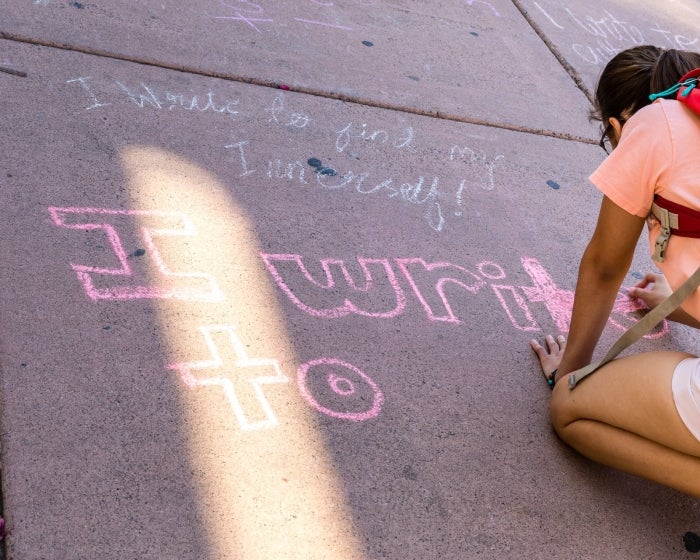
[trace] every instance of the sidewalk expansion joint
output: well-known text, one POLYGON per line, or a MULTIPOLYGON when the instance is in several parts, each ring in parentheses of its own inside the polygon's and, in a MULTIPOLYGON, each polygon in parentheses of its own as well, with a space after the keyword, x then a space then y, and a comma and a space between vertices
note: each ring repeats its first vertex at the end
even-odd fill
POLYGON ((0 39, 84 54, 195 75, 214 78, 232 82, 236 82, 309 95, 316 97, 337 100, 358 105, 450 121, 549 137, 593 145, 598 145, 598 140, 576 135, 544 129, 540 129, 453 114, 438 110, 424 109, 383 102, 346 94, 303 86, 288 85, 270 80, 244 76, 238 76, 216 71, 207 71, 184 65, 171 64, 153 60, 128 56, 108 51, 37 39, 0 31, 0 39))
POLYGON ((595 105, 595 99, 592 93, 588 88, 578 72, 567 60, 561 53, 554 43, 551 41, 525 8, 520 0, 512 0, 512 2, 537 35, 548 48, 579 89, 587 98, 592 105, 595 105))

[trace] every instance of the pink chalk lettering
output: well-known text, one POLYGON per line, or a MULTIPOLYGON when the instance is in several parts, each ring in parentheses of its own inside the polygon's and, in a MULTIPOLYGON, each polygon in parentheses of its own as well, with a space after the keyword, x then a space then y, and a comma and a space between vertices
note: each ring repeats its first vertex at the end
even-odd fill
POLYGON ((328 385, 332 388, 334 392, 342 396, 349 396, 356 393, 356 389, 353 383, 348 379, 339 376, 333 373, 332 373, 327 376, 328 385))
POLYGON ((522 266, 532 280, 534 285, 530 287, 521 286, 529 301, 543 303, 550 314, 560 332, 564 333, 568 332, 574 295, 572 291, 560 289, 555 283, 553 279, 536 258, 521 258, 522 266))
MULTIPOLYGON (((491 261, 484 261, 476 265, 477 274, 461 266, 447 262, 429 263, 420 258, 393 258, 431 322, 465 323, 455 312, 446 293, 447 286, 456 286, 472 294, 489 284, 514 329, 526 332, 542 331, 527 302, 542 303, 551 316, 559 332, 568 332, 574 296, 573 291, 559 288, 551 276, 537 259, 524 257, 520 259, 523 267, 532 280, 533 286, 515 286, 504 283, 506 272, 499 264, 491 261)), ((389 259, 371 259, 356 257, 365 279, 363 285, 356 284, 343 259, 320 259, 323 280, 316 280, 298 254, 272 254, 260 253, 265 265, 279 287, 298 308, 312 316, 333 319, 353 314, 377 318, 393 318, 403 313, 407 302, 403 291, 398 282, 389 259), (352 295, 337 303, 344 295, 336 280, 342 275, 344 281, 343 290, 352 290, 352 295), (392 309, 386 309, 384 293, 388 289, 392 292, 392 309), (384 292, 377 285, 375 269, 381 271, 384 292), (314 306, 307 302, 310 297, 316 299, 314 306), (334 304, 322 305, 318 301, 330 301, 334 304), (378 300, 384 307, 380 310, 376 310, 378 300)), ((618 297, 609 319, 610 324, 623 331, 636 321, 636 314, 645 307, 623 294, 618 297)), ((330 377, 327 384, 339 394, 343 391, 352 391, 352 384, 330 377)), ((645 338, 660 338, 668 332, 668 323, 664 323, 645 338)))
MULTIPOLYGON (((541 302, 545 305, 560 332, 568 332, 575 292, 558 288, 552 278, 537 260, 533 258, 521 258, 522 263, 525 270, 532 279, 534 287, 521 287, 530 302, 541 302)), ((608 321, 611 325, 623 331, 629 328, 638 320, 635 314, 646 309, 642 303, 631 299, 626 293, 618 294, 608 321)), ((668 323, 664 321, 654 330, 643 338, 653 339, 662 337, 669 331, 668 323)))
POLYGON ((110 244, 112 265, 93 265, 70 263, 88 296, 93 300, 123 300, 147 298, 168 298, 192 301, 223 301, 224 297, 214 277, 210 274, 193 272, 176 272, 169 269, 154 242, 155 237, 196 236, 196 229, 187 216, 181 213, 152 210, 144 211, 133 211, 96 208, 50 207, 48 210, 55 226, 86 231, 102 231, 110 244), (126 221, 133 218, 154 223, 158 227, 144 226, 140 228, 140 239, 134 241, 136 247, 142 245, 142 255, 130 261, 124 248, 123 239, 132 233, 126 221), (147 285, 148 280, 138 278, 132 265, 143 260, 151 263, 160 275, 155 285, 147 285))
POLYGON ((407 280, 431 321, 441 321, 458 324, 463 322, 455 314, 445 294, 445 286, 449 284, 458 286, 473 294, 486 284, 482 279, 472 272, 460 266, 445 262, 427 263, 421 258, 397 258, 395 261, 407 280), (442 308, 438 311, 433 309, 434 304, 429 303, 427 295, 435 291, 442 302, 442 308))
POLYGON ((490 280, 501 280, 506 278, 506 274, 501 266, 493 262, 485 261, 477 265, 477 269, 481 275, 490 280))
MULTIPOLYGON (((517 329, 523 331, 537 331, 541 330, 539 326, 533 317, 526 302, 516 287, 510 285, 492 284, 491 286, 512 324, 517 329)), ((477 264, 477 269, 484 278, 497 281, 506 279, 506 273, 502 267, 496 263, 488 261, 477 264)))
POLYGON ((217 387, 222 389, 242 430, 249 431, 270 428, 278 425, 278 420, 264 393, 263 385, 287 383, 290 379, 284 375, 277 360, 270 358, 249 358, 244 345, 236 333, 234 327, 211 325, 198 328, 205 340, 211 356, 208 360, 171 364, 167 368, 178 372, 184 384, 193 389, 204 387, 217 387), (257 407, 257 417, 264 417, 255 421, 250 419, 251 413, 245 411, 236 389, 249 390, 252 385, 257 407), (273 373, 270 375, 254 375, 261 370, 273 373), (221 351, 234 354, 224 359, 221 355, 221 351), (208 370, 212 375, 201 375, 208 370))
POLYGON ((248 0, 230 0, 236 3, 236 6, 233 5, 226 0, 220 0, 220 4, 224 7, 228 7, 234 10, 241 8, 245 11, 256 14, 261 14, 265 11, 263 7, 248 0))
POLYGON ((494 291, 512 324, 517 329, 523 331, 537 331, 541 330, 539 326, 533 317, 524 299, 514 286, 500 285, 491 285, 494 291), (510 305, 511 300, 514 305, 510 305))
POLYGON ((364 277, 364 285, 357 285, 342 259, 322 259, 320 263, 325 277, 325 281, 316 281, 303 262, 303 256, 296 254, 260 254, 267 268, 279 287, 298 308, 315 317, 338 318, 351 314, 379 318, 389 318, 397 316, 403 312, 406 302, 405 296, 400 286, 390 263, 387 259, 373 259, 356 257, 364 277), (343 298, 340 288, 337 284, 337 275, 333 274, 333 269, 339 269, 345 282, 345 288, 352 290, 351 296, 343 299, 342 303, 324 307, 318 304, 313 306, 301 300, 305 298, 322 298, 333 301, 343 298), (388 290, 391 294, 391 308, 387 309, 384 296, 388 290), (374 276, 382 276, 383 283, 376 281, 374 276), (363 299, 362 305, 354 302, 359 299, 363 299), (381 310, 369 310, 373 307, 381 307, 381 310))
MULTIPOLYGON (((639 319, 639 313, 648 311, 646 305, 640 300, 634 299, 624 292, 617 295, 609 320, 610 323, 621 330, 626 330, 635 324, 639 319)), ((657 339, 662 337, 669 332, 669 323, 665 320, 644 336, 647 339, 657 339)))
POLYGON ((297 374, 298 387, 302 395, 312 407, 322 413, 334 418, 348 420, 356 422, 364 421, 378 416, 384 401, 383 393, 370 377, 352 364, 333 358, 322 358, 304 363, 299 368, 297 374), (368 400, 372 404, 367 408, 368 400))

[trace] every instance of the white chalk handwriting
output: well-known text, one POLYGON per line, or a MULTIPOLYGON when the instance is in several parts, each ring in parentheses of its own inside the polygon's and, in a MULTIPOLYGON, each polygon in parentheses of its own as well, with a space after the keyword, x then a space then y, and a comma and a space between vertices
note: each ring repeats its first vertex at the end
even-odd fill
POLYGON ((692 37, 672 32, 657 23, 653 27, 643 28, 620 18, 607 9, 597 15, 583 15, 568 7, 564 8, 563 13, 554 14, 554 10, 561 9, 561 5, 551 8, 545 8, 541 2, 533 2, 534 6, 539 10, 554 27, 579 38, 582 31, 590 40, 586 42, 572 42, 569 47, 582 60, 593 65, 604 65, 613 56, 628 47, 650 43, 662 43, 673 48, 685 50, 697 49, 700 44, 700 36, 692 37))
MULTIPOLYGON (((210 112, 233 116, 239 113, 237 109, 240 100, 215 94, 211 89, 204 94, 186 94, 169 90, 159 91, 153 86, 141 82, 138 86, 128 85, 116 80, 113 84, 113 89, 123 94, 121 100, 132 103, 140 109, 146 108, 154 110, 180 110, 200 112, 210 112)), ((89 75, 70 79, 65 82, 69 84, 75 83, 79 85, 89 98, 92 103, 84 107, 85 111, 110 105, 113 103, 100 101, 91 84, 89 75)))
POLYGON ((96 95, 89 86, 88 81, 92 78, 88 77, 77 77, 79 78, 70 79, 65 83, 71 83, 78 82, 92 100, 92 104, 86 107, 85 106, 85 110, 93 109, 99 107, 111 105, 111 103, 104 103, 99 101, 96 95))
MULTIPOLYGON (((235 137, 223 146, 230 154, 235 178, 249 177, 257 172, 266 173, 268 178, 306 185, 312 183, 325 190, 347 189, 362 195, 383 196, 424 208, 423 217, 430 227, 437 232, 444 231, 448 216, 463 216, 463 203, 474 190, 491 191, 497 187, 497 167, 504 162, 503 154, 490 154, 472 144, 456 144, 447 149, 434 148, 449 165, 449 176, 410 171, 380 172, 357 168, 358 162, 339 171, 309 156, 283 159, 271 153, 262 156, 247 138, 235 137)), ((137 110, 151 110, 195 115, 205 113, 220 114, 229 118, 241 115, 244 109, 239 98, 228 97, 210 89, 204 94, 175 93, 171 89, 138 82, 138 86, 120 81, 99 83, 89 76, 79 76, 66 81, 87 99, 81 103, 84 111, 113 109, 123 103, 137 110)), ((366 122, 346 122, 340 126, 329 124, 319 131, 320 125, 309 114, 291 106, 283 92, 277 92, 263 111, 267 116, 267 123, 288 130, 306 130, 317 138, 320 133, 328 136, 335 154, 343 153, 359 160, 357 152, 368 149, 417 152, 417 136, 413 127, 378 127, 366 122)), ((253 107, 247 116, 256 116, 253 107)))
POLYGON ((325 190, 350 190, 362 195, 384 196, 403 202, 424 207, 423 217, 431 228, 438 232, 443 231, 446 225, 447 205, 456 207, 451 213, 458 217, 463 215, 462 208, 466 186, 471 186, 487 191, 495 189, 495 174, 496 164, 504 159, 503 155, 489 156, 482 150, 465 146, 454 146, 447 157, 460 166, 457 172, 465 176, 464 169, 466 165, 468 178, 455 181, 452 188, 440 187, 445 184, 450 185, 450 181, 436 175, 418 174, 408 177, 401 177, 354 169, 345 169, 342 173, 330 167, 312 167, 312 161, 301 158, 292 161, 273 158, 250 167, 247 156, 249 141, 241 141, 224 146, 232 152, 235 177, 243 177, 253 174, 257 168, 266 168, 267 178, 274 180, 282 180, 303 185, 314 184, 325 190))
POLYGON ((353 28, 342 23, 337 15, 327 9, 335 7, 333 2, 316 0, 299 1, 291 5, 304 9, 304 15, 309 17, 295 17, 284 14, 277 15, 274 11, 266 11, 262 0, 258 3, 254 3, 247 0, 218 0, 218 8, 221 14, 212 17, 217 21, 239 23, 258 33, 262 33, 272 27, 281 25, 285 26, 290 22, 306 26, 312 26, 353 32, 353 28), (306 12, 310 7, 313 11, 313 5, 322 8, 307 14, 306 12))
POLYGON ((239 104, 238 98, 217 104, 214 100, 214 94, 210 89, 205 96, 193 95, 192 96, 166 91, 159 95, 154 89, 143 83, 135 89, 117 81, 117 86, 140 108, 148 107, 154 109, 182 109, 192 111, 196 110, 202 112, 210 110, 216 113, 226 113, 234 116, 239 112, 233 108, 239 104))
POLYGON ((490 9, 495 16, 500 17, 501 15, 495 7, 489 2, 481 0, 464 0, 467 5, 471 7, 474 3, 479 4, 485 6, 490 9))
POLYGON ((269 121, 288 127, 297 128, 305 128, 311 121, 310 117, 305 113, 288 111, 285 107, 285 97, 280 93, 275 98, 270 108, 264 110, 271 115, 269 121))
POLYGON ((336 150, 341 153, 348 149, 353 149, 353 143, 358 141, 367 143, 388 144, 398 149, 406 148, 410 149, 414 147, 411 144, 414 138, 415 134, 412 127, 407 127, 397 134, 393 135, 383 129, 371 130, 366 123, 359 125, 350 122, 341 129, 336 131, 337 136, 335 142, 336 150))
POLYGON ((450 152, 450 161, 457 161, 463 163, 469 167, 471 178, 470 180, 463 180, 457 195, 458 206, 462 206, 462 193, 464 186, 468 181, 476 184, 481 188, 485 190, 493 190, 495 187, 495 177, 494 173, 496 164, 499 160, 504 159, 504 156, 500 154, 492 158, 482 150, 467 146, 453 146, 450 152))

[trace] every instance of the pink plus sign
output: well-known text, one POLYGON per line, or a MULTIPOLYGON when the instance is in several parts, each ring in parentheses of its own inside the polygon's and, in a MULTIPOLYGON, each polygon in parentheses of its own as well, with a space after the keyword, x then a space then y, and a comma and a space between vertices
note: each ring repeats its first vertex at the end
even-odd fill
POLYGON ((241 429, 248 431, 274 427, 278 424, 278 420, 263 391, 263 385, 286 383, 290 380, 282 373, 278 360, 269 358, 249 358, 244 345, 232 326, 211 325, 199 327, 211 355, 210 359, 199 361, 171 364, 167 367, 178 372, 183 382, 190 388, 219 387, 225 394, 241 429), (246 411, 238 394, 237 385, 240 389, 242 381, 253 389, 257 411, 246 411), (230 354, 233 350, 233 359, 228 362, 221 355, 230 354), (262 416, 261 420, 249 420, 250 415, 262 416))

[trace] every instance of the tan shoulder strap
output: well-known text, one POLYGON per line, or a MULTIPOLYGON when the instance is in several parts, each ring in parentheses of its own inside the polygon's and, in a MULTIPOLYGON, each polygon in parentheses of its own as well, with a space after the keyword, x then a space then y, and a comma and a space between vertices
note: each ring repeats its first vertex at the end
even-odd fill
POLYGON ((613 359, 621 352, 648 332, 671 313, 700 286, 700 266, 696 271, 675 291, 666 299, 648 313, 632 327, 620 336, 605 355, 603 359, 573 372, 569 377, 569 388, 573 389, 577 383, 613 359))

